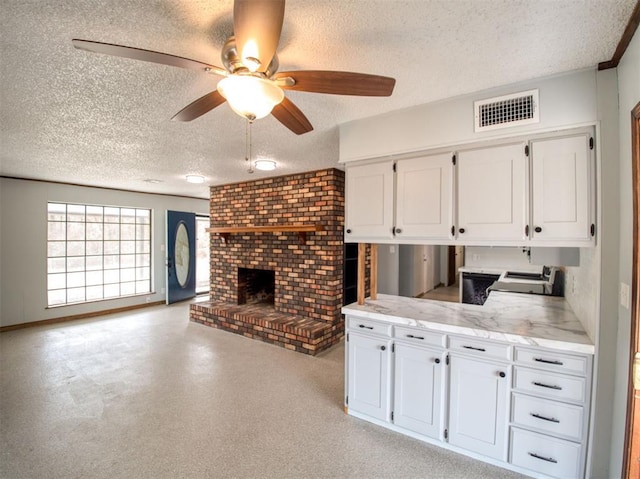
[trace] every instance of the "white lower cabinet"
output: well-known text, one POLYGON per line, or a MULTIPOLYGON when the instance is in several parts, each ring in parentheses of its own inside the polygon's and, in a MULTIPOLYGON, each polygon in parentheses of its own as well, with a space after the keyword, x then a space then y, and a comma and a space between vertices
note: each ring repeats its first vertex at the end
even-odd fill
POLYGON ((467 357, 450 354, 449 443, 489 457, 505 461, 507 460, 507 438, 509 379, 509 368, 507 364, 481 360, 474 357, 467 357))
POLYGON ((579 444, 540 434, 516 428, 511 428, 511 454, 510 461, 513 465, 528 469, 552 477, 562 479, 570 479, 582 477, 581 472, 581 448, 579 444))
POLYGON ((369 336, 363 334, 349 333, 348 342, 348 404, 349 408, 376 419, 387 421, 390 415, 390 378, 389 374, 390 368, 390 340, 383 337, 369 336))
POLYGON ((434 444, 438 444, 538 478, 584 479, 588 436, 592 356, 528 346, 515 346, 508 343, 455 334, 451 335, 416 327, 394 325, 388 322, 347 316, 346 382, 347 392, 346 404, 348 413, 434 444))
POLYGON ((396 342, 394 346, 394 389, 393 424, 429 437, 440 438, 444 432, 441 421, 443 388, 443 373, 444 359, 442 351, 396 342))
POLYGON ((510 446, 510 463, 538 474, 560 479, 585 477, 585 470, 590 386, 591 380, 591 357, 565 354, 538 349, 516 347, 512 396, 510 446))

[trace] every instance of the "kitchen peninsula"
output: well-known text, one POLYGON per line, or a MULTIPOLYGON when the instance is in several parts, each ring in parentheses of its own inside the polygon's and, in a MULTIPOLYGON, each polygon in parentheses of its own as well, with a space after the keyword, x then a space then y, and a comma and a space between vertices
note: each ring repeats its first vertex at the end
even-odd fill
POLYGON ((347 319, 346 378, 345 410, 351 415, 433 444, 534 477, 584 477, 589 428, 592 366, 595 347, 567 302, 560 297, 493 291, 483 306, 435 301, 378 294, 376 300, 366 299, 364 305, 352 304, 341 308, 347 319))

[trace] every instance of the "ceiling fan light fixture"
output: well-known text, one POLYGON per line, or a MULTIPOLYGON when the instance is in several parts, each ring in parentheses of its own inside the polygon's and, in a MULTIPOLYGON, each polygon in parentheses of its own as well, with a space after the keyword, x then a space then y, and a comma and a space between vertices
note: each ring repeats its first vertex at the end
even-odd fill
POLYGON ((284 99, 284 92, 272 81, 257 76, 247 75, 231 75, 218 82, 217 90, 227 101, 232 109, 239 115, 251 121, 265 117, 271 113, 272 109, 284 99))
POLYGON ((257 170, 266 171, 271 171, 275 169, 276 167, 276 162, 272 160, 261 159, 255 161, 255 167, 257 170))

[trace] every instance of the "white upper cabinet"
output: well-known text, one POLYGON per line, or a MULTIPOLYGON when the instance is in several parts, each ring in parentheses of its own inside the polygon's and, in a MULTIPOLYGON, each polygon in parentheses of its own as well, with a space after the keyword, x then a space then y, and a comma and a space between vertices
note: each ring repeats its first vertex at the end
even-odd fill
POLYGON ((590 147, 591 138, 588 133, 575 135, 530 141, 532 182, 531 229, 530 233, 532 242, 543 244, 548 243, 556 245, 563 242, 569 242, 573 245, 583 242, 587 246, 593 242, 594 228, 593 213, 593 168, 592 151, 590 147))
POLYGON ((464 145, 454 155, 455 149, 414 157, 346 165, 346 199, 345 242, 360 242, 422 244, 454 244, 510 246, 593 246, 595 242, 595 160, 591 127, 506 140, 497 140, 490 146, 464 145))
POLYGON ((399 160, 396 165, 396 177, 397 185, 395 231, 396 237, 400 239, 417 239, 424 238, 449 240, 451 227, 453 226, 452 211, 452 194, 453 168, 452 153, 399 160))
POLYGON ((490 241, 494 242, 507 241, 525 241, 527 193, 527 161, 524 141, 511 144, 461 151, 458 156, 458 216, 457 231, 458 239, 467 242, 472 241, 490 241))
POLYGON ((362 241, 377 239, 393 239, 394 170, 392 160, 383 162, 363 165, 349 166, 346 177, 345 241, 350 242, 362 241))

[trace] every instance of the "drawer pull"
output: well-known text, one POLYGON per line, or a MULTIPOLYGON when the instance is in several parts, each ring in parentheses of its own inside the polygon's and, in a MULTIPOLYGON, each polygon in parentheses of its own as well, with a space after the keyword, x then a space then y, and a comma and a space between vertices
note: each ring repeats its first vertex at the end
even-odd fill
POLYGON ((360 324, 359 327, 362 328, 373 330, 374 328, 370 326, 367 326, 363 324, 360 324))
POLYGON ((533 385, 546 388, 557 390, 562 390, 562 388, 561 386, 553 385, 549 385, 542 383, 533 381, 533 385))
POLYGON ((475 347, 471 346, 463 345, 462 347, 466 349, 469 349, 484 352, 487 350, 484 348, 475 347))
POLYGON ((540 419, 551 422, 556 423, 560 423, 560 420, 557 419, 552 417, 553 418, 550 418, 540 415, 536 413, 530 413, 531 416, 535 418, 540 419))
POLYGON ((409 334, 405 335, 409 338, 423 340, 426 338, 419 336, 415 336, 411 334, 409 334))
POLYGON ((534 358, 534 361, 543 363, 547 364, 558 365, 562 366, 564 363, 561 361, 553 360, 549 360, 542 358, 534 358))
POLYGON ((556 464, 558 461, 554 459, 549 457, 545 457, 538 455, 539 454, 529 452, 528 454, 532 457, 536 458, 537 459, 556 464))

